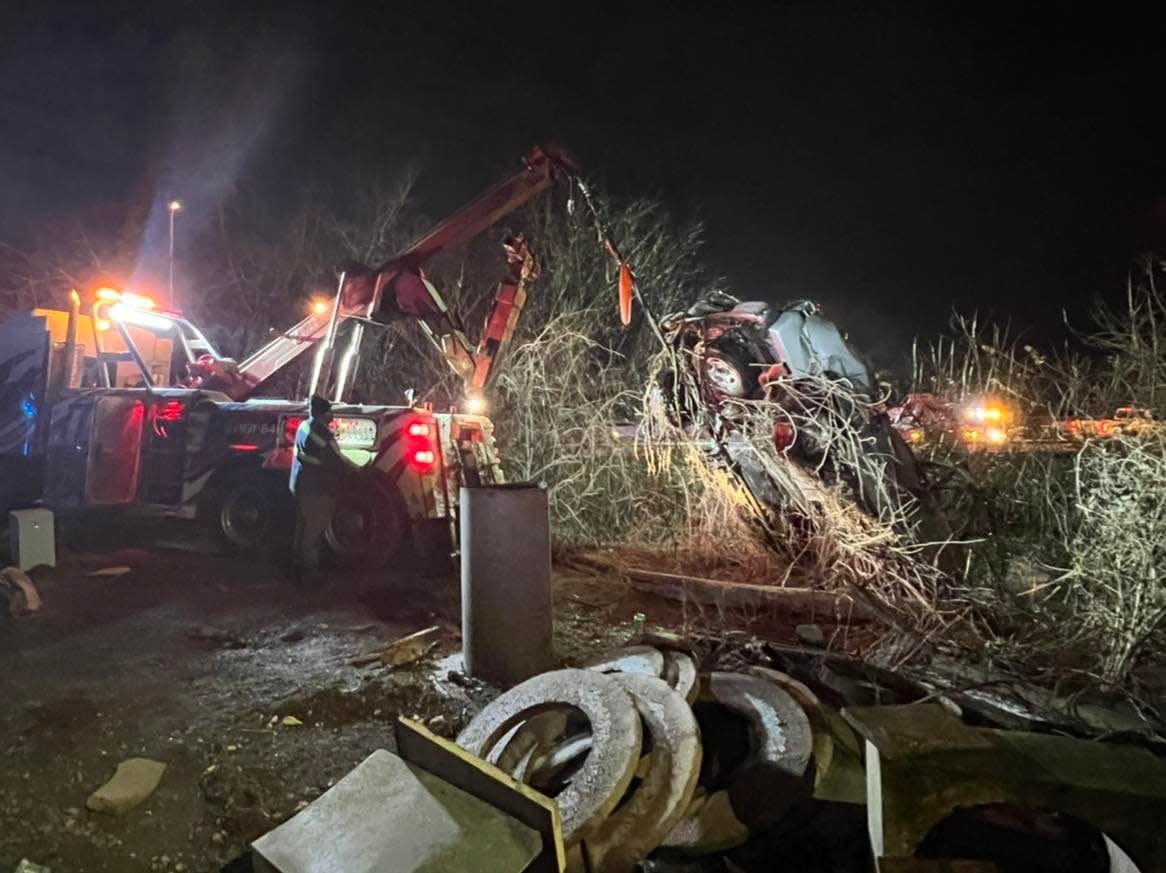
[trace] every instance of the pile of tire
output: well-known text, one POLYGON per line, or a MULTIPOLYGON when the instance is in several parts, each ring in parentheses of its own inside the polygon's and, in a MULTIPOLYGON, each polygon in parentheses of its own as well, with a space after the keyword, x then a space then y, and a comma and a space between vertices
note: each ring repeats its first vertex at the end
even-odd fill
POLYGON ((656 645, 636 645, 619 649, 574 668, 543 673, 511 689, 486 706, 458 736, 458 745, 556 800, 560 813, 570 869, 610 873, 630 873, 650 855, 702 856, 733 849, 781 821, 794 807, 812 797, 823 756, 829 758, 835 721, 806 686, 777 671, 751 667, 749 672, 698 672, 695 657, 685 649, 656 645))

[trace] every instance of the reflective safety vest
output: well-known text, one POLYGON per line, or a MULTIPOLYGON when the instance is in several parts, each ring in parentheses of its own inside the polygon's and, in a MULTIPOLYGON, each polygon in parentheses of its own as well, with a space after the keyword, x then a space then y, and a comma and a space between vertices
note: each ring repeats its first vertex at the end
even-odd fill
POLYGON ((333 480, 339 458, 334 436, 327 426, 309 418, 300 424, 295 437, 294 455, 289 478, 289 488, 293 494, 327 492, 335 488, 336 484, 333 480))

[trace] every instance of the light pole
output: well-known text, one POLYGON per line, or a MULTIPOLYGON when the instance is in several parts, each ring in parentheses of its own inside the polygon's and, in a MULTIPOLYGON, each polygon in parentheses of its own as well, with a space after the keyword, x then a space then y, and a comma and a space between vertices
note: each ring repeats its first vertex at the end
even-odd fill
POLYGON ((182 208, 181 200, 173 199, 168 202, 169 222, 169 305, 177 310, 174 291, 174 262, 175 240, 175 223, 176 215, 182 208))

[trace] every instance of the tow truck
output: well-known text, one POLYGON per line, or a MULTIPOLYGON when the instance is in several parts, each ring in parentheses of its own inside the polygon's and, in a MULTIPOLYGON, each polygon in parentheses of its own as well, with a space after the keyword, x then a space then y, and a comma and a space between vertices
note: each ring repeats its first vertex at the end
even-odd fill
MULTIPOLYGON (((368 472, 356 487, 344 488, 326 537, 331 550, 344 562, 385 564, 413 546, 450 545, 460 485, 497 484, 503 477, 490 420, 483 415, 422 407, 345 404, 366 326, 413 318, 463 382, 469 407, 479 402, 514 331, 539 265, 521 235, 504 241, 508 269, 499 284, 478 343, 472 342, 423 269, 437 254, 467 242, 562 179, 579 188, 594 216, 594 208, 570 157, 559 148, 535 148, 521 168, 378 268, 354 267, 341 274, 335 296, 241 362, 220 355, 202 331, 178 312, 164 311, 146 296, 112 288, 97 289, 83 314, 81 295, 73 289, 68 310, 37 309, 0 326, 0 509, 42 502, 60 513, 99 510, 204 520, 214 527, 228 547, 257 552, 277 541, 291 503, 286 484, 296 430, 306 414, 307 400, 254 397, 262 385, 310 349, 316 349, 308 393, 332 398, 339 449, 368 472), (351 322, 346 349, 338 351, 339 325, 351 322)), ((620 267, 621 315, 630 303, 631 271, 610 239, 602 240, 620 267)))

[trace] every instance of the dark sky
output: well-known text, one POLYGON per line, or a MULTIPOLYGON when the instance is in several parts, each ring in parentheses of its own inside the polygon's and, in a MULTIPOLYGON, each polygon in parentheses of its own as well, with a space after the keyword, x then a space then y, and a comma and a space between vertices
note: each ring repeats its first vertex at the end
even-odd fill
POLYGON ((1092 7, 1088 18, 980 4, 701 3, 504 4, 434 0, 363 7, 339 3, 217 6, 213 3, 29 4, 0 34, 0 240, 24 240, 28 227, 64 210, 110 205, 155 210, 147 246, 156 246, 165 222, 157 207, 172 190, 187 199, 187 231, 207 220, 214 199, 240 183, 278 194, 314 174, 339 173, 364 161, 421 162, 424 211, 438 215, 460 204, 542 139, 565 142, 612 193, 657 195, 677 214, 707 221, 710 263, 743 298, 815 297, 878 358, 892 356, 914 333, 938 331, 953 308, 1003 315, 1040 338, 1057 334, 1062 305, 1080 313, 1095 293, 1116 297, 1131 258, 1166 237, 1165 49, 1146 19, 1092 7))

